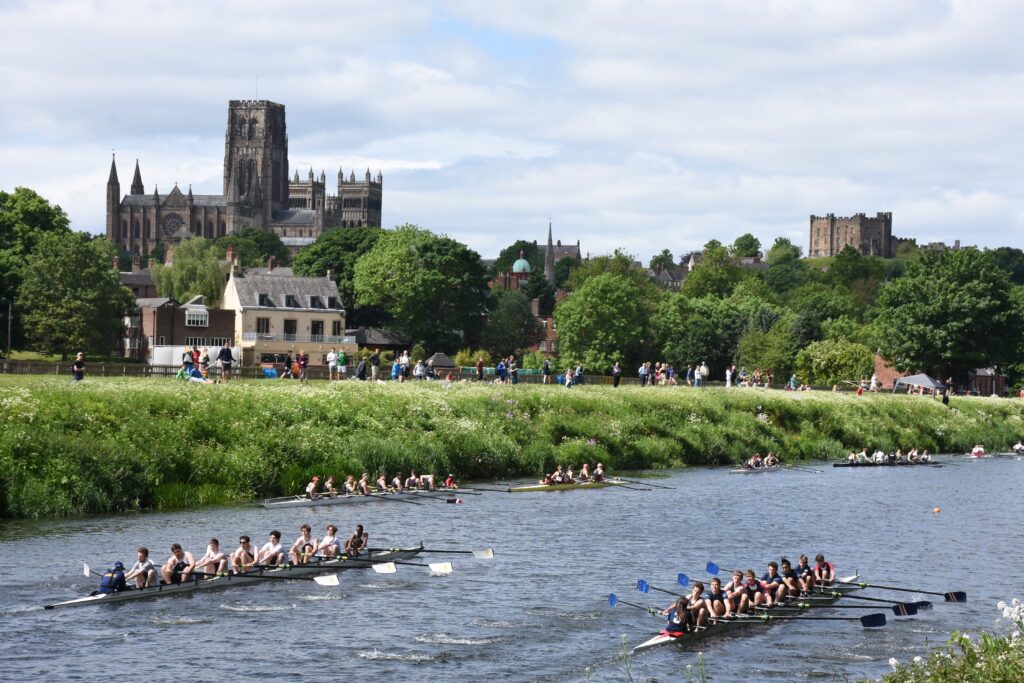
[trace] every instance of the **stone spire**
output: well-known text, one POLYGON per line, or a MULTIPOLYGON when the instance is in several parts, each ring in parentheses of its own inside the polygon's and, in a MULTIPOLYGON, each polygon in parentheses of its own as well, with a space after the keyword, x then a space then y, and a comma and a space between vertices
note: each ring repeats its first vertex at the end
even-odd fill
POLYGON ((343 169, 342 167, 339 167, 338 176, 338 185, 340 186, 345 183, 345 178, 344 174, 343 169))
POLYGON ((554 287, 556 282, 555 269, 555 265, 552 226, 549 220, 549 230, 545 254, 544 271, 545 278, 550 285, 554 287))
POLYGON ((136 162, 133 179, 130 191, 131 195, 141 195, 145 194, 143 183, 141 178, 141 174, 138 159, 136 159, 136 162))
POLYGON ((119 185, 119 182, 116 167, 116 158, 112 153, 112 161, 110 171, 108 178, 108 185, 119 185))

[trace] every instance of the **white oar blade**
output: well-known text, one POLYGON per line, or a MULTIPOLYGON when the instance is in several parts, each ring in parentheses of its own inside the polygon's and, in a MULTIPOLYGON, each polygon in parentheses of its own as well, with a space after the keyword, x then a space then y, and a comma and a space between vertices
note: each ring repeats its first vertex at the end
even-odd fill
POLYGON ((374 571, 378 573, 387 574, 397 573, 397 566, 392 562, 388 562, 386 563, 379 563, 371 565, 374 571))
POLYGON ((428 565, 430 570, 433 575, 447 575, 453 573, 453 565, 449 562, 443 562, 441 563, 431 563, 428 565))
POLYGON ((472 551, 475 558, 480 559, 493 559, 494 555, 492 548, 488 548, 484 550, 476 550, 472 551))
POLYGON ((314 577, 314 581, 318 584, 324 586, 336 586, 340 585, 339 578, 337 574, 325 576, 320 576, 314 577))
POLYGON ((91 570, 88 564, 84 562, 83 567, 83 573, 85 577, 90 577, 91 573, 91 570))

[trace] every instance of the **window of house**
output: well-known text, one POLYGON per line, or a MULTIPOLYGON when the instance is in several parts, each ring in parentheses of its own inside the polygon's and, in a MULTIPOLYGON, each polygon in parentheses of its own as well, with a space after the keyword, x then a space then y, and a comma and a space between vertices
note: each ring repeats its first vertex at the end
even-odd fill
POLYGON ((322 301, 320 297, 316 295, 309 295, 308 298, 309 304, 309 308, 316 309, 323 308, 322 301))
POLYGON ((338 337, 343 335, 342 321, 336 320, 332 322, 332 329, 331 336, 338 337))
POLYGON ((201 347, 206 345, 206 339, 203 337, 185 337, 185 346, 194 346, 201 347))
POLYGON ((550 350, 553 354, 557 351, 557 341, 553 340, 550 343, 550 350))
POLYGON ((547 351, 547 343, 546 341, 542 341, 540 342, 539 343, 539 350, 543 352, 547 351))
POLYGON ((269 307, 273 306, 273 305, 268 294, 260 293, 258 296, 258 306, 263 307, 269 307))
POLYGON ((229 338, 218 338, 214 337, 209 339, 210 346, 220 347, 221 346, 230 346, 232 340, 229 338))
POLYGON ((337 297, 329 296, 327 299, 327 309, 341 309, 340 304, 337 297))
POLYGON ((256 330, 257 334, 269 334, 270 330, 270 318, 256 318, 256 330))
POLYGON ((324 326, 324 321, 320 320, 315 320, 311 322, 310 332, 311 334, 311 341, 316 342, 323 342, 324 326))
POLYGON ((161 345, 162 346, 166 344, 164 336, 159 336, 159 345, 161 345))
POLYGON ((285 339, 289 341, 295 341, 295 337, 297 333, 297 320, 293 319, 286 319, 284 322, 284 331, 285 339))
POLYGON ((185 325, 193 327, 207 327, 209 323, 209 314, 207 310, 201 309, 187 309, 185 316, 185 325))
POLYGON ((285 306, 293 308, 300 308, 300 305, 296 296, 289 294, 285 298, 285 306))

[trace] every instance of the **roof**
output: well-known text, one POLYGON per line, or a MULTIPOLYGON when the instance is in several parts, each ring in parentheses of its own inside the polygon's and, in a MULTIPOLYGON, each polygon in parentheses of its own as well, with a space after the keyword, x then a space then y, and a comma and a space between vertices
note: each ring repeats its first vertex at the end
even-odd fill
POLYGON ((315 242, 317 238, 309 237, 282 237, 281 240, 284 245, 288 247, 302 247, 307 246, 315 242))
POLYGON ((363 346, 393 346, 400 347, 408 345, 408 341, 398 333, 388 330, 373 328, 360 327, 352 329, 345 330, 346 335, 354 336, 358 345, 363 346))
POLYGON ((126 271, 121 271, 119 274, 120 283, 124 285, 155 285, 150 269, 146 268, 138 272, 126 271))
POLYGON ((921 373, 896 379, 894 386, 905 385, 920 387, 922 386, 931 389, 944 388, 944 385, 928 376, 927 374, 921 373))
POLYGON ((201 308, 205 309, 207 308, 204 302, 204 295, 197 295, 183 304, 183 307, 190 308, 201 308))
POLYGON ((276 267, 272 270, 264 266, 262 267, 247 268, 244 272, 246 276, 254 275, 275 276, 284 276, 293 277, 294 273, 292 267, 276 267))
MULTIPOLYGON (((222 195, 193 195, 193 205, 201 207, 226 207, 226 198, 222 195)), ((140 195, 126 195, 122 198, 121 206, 152 206, 154 202, 154 194, 144 194, 140 195)), ((162 204, 167 197, 167 194, 162 195, 156 194, 162 204)))
POLYGON ((523 258, 519 258, 513 263, 512 268, 512 273, 531 273, 531 267, 529 261, 523 258))
POLYGON ((272 225, 293 226, 310 226, 314 224, 316 217, 316 211, 305 209, 274 210, 272 218, 272 225))
MULTIPOLYGON (((578 244, 570 245, 555 244, 553 248, 554 257, 556 261, 566 257, 571 257, 581 259, 581 251, 578 244)), ((537 245, 541 255, 546 255, 547 245, 537 245)))
POLYGON ((328 310, 343 312, 340 306, 340 296, 335 282, 325 277, 300 277, 296 276, 245 274, 231 277, 237 292, 240 308, 285 308, 287 294, 296 297, 300 307, 288 307, 288 310, 325 310, 328 298, 333 297, 337 303, 338 308, 328 310), (323 308, 308 308, 307 296, 319 296, 323 308), (268 296, 269 302, 261 307, 259 303, 261 294, 268 296))
POLYGON ((667 269, 662 269, 653 279, 664 282, 678 282, 684 280, 687 272, 683 270, 667 269))
POLYGON ((136 298, 136 306, 139 308, 156 308, 164 305, 174 300, 168 298, 136 298))
POLYGON ((456 367, 456 363, 449 357, 445 353, 437 352, 427 359, 427 362, 432 362, 434 367, 456 367))

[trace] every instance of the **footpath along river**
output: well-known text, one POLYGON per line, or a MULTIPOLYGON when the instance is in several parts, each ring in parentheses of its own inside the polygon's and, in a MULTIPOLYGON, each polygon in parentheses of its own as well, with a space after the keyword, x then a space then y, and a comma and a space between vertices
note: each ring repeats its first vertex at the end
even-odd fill
MULTIPOLYGON (((406 681, 627 681, 620 650, 623 633, 631 647, 654 633, 662 622, 634 608, 606 606, 610 591, 632 602, 663 606, 672 600, 635 591, 638 577, 669 589, 680 571, 706 581, 705 563, 762 570, 768 560, 824 552, 843 575, 858 569, 867 582, 969 593, 967 604, 951 604, 934 595, 935 608, 908 619, 889 616, 886 628, 870 630, 843 621, 806 621, 754 627, 708 641, 701 647, 708 676, 716 681, 843 679, 881 676, 890 656, 905 660, 946 639, 952 630, 993 629, 999 600, 1024 597, 1017 566, 1024 540, 1020 491, 1024 488, 1024 461, 1010 457, 969 461, 961 456, 942 468, 837 469, 820 463, 821 474, 787 471, 739 476, 718 468, 677 471, 653 481, 675 490, 603 490, 463 496, 464 504, 381 502, 313 509, 268 510, 239 506, 53 521, 14 521, 0 525, 0 612, 3 618, 1 680, 258 680, 287 677, 328 680, 354 677, 406 681), (147 545, 158 562, 166 561, 172 541, 200 554, 211 536, 233 549, 241 532, 263 543, 270 529, 280 529, 289 544, 307 521, 319 536, 330 522, 347 532, 356 522, 367 525, 373 546, 425 544, 433 548, 494 549, 495 559, 424 554, 424 561, 453 560, 453 575, 431 578, 425 568, 403 566, 393 576, 364 571, 343 571, 339 588, 283 581, 114 605, 43 611, 42 605, 83 595, 98 584, 82 577, 82 562, 103 570, 114 561, 133 562, 135 546, 147 545)), ((685 681, 687 664, 697 664, 697 650, 668 646, 637 654, 630 663, 634 680, 685 681)), ((926 596, 871 590, 869 596, 914 600, 926 596)), ((854 609, 819 613, 848 616, 854 609)))

